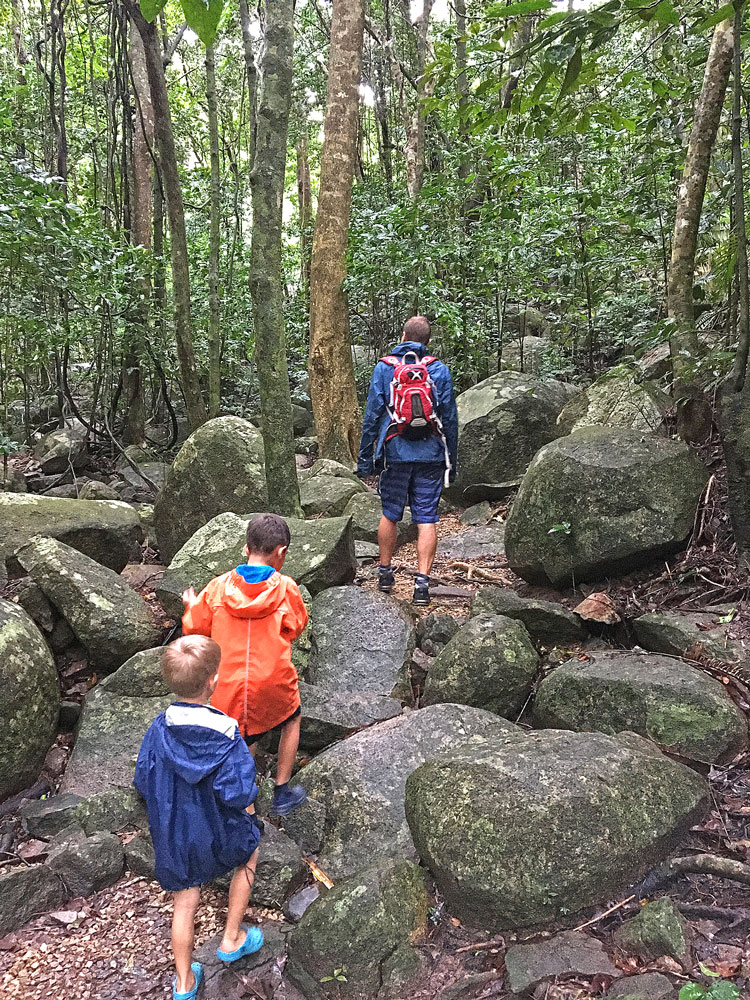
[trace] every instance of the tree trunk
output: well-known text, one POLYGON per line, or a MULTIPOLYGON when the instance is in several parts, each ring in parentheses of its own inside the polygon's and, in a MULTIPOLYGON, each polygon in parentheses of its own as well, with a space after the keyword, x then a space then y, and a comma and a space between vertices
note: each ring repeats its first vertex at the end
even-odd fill
POLYGON ((317 215, 311 262, 310 353, 309 370, 313 408, 319 440, 320 455, 351 465, 357 452, 360 426, 350 342, 348 307, 343 285, 346 274, 346 254, 357 140, 359 92, 364 25, 364 0, 334 0, 332 13, 327 98, 317 215))
POLYGON ((743 6, 738 3, 735 14, 735 36, 733 82, 733 109, 732 142, 734 173, 734 210, 737 247, 737 270, 739 334, 733 374, 733 385, 735 393, 741 391, 745 383, 750 345, 750 290, 748 284, 748 262, 745 217, 744 176, 742 152, 742 91, 741 70, 742 66, 741 37, 743 6))
POLYGON ((217 417, 220 411, 221 393, 220 371, 221 357, 220 307, 219 290, 220 225, 221 219, 219 137, 214 48, 212 44, 206 48, 205 61, 207 110, 210 153, 210 210, 208 279, 209 289, 208 299, 209 309, 209 336, 208 409, 210 417, 217 417))
POLYGON ((694 270, 699 226, 711 157, 720 121, 732 60, 734 33, 733 19, 729 18, 715 26, 705 70, 701 92, 697 102, 682 176, 678 190, 668 285, 668 314, 675 322, 670 342, 677 397, 688 397, 687 387, 693 380, 693 364, 699 353, 699 343, 694 324, 693 301, 694 270))
POLYGON ((310 243, 313 221, 311 178, 310 174, 307 125, 303 122, 296 151, 297 161, 297 180, 301 238, 300 244, 301 262, 301 279, 304 304, 309 310, 310 266, 310 243))
POLYGON ((257 69, 255 61, 254 43, 251 30, 251 18, 247 0, 239 0, 240 17, 243 39, 243 48, 248 89, 250 114, 250 138, 249 161, 252 166, 255 150, 257 123, 257 69))
MULTIPOLYGON (((131 242, 150 251, 152 240, 152 152, 154 144, 154 118, 142 39, 136 28, 131 24, 129 44, 129 61, 135 96, 135 110, 132 135, 132 191, 131 242)), ((148 334, 150 310, 150 280, 144 279, 138 311, 138 322, 127 332, 124 343, 122 378, 122 390, 125 406, 123 441, 127 444, 144 444, 146 418, 140 348, 148 334)))
POLYGON ((301 516, 294 447, 292 413, 286 351, 283 304, 282 230, 288 127, 292 96, 294 0, 275 0, 266 7, 265 35, 258 97, 255 160, 251 176, 253 212, 252 248, 250 279, 255 331, 255 353, 258 372, 267 484, 271 509, 285 515, 301 516))
POLYGON ((746 393, 733 393, 724 400, 722 407, 722 443, 727 467, 729 512, 739 555, 747 561, 750 556, 750 396, 746 393))
POLYGON ((417 93, 416 108, 406 121, 407 137, 405 153, 407 168, 407 188, 410 199, 415 200, 419 197, 423 185, 425 168, 425 117, 423 111, 423 100, 426 95, 424 77, 427 59, 429 21, 434 0, 424 0, 423 12, 417 19, 414 25, 417 38, 417 59, 416 63, 417 93))
POLYGON ((459 175, 463 180, 469 175, 470 171, 469 161, 466 148, 467 136, 466 123, 463 114, 468 102, 467 56, 466 41, 466 5, 465 0, 455 0, 454 7, 456 18, 456 67, 457 71, 456 86, 458 95, 459 117, 459 136, 462 146, 459 168, 459 175))
POLYGON ((154 23, 147 23, 136 0, 126 0, 126 7, 143 41, 154 116, 154 121, 162 179, 167 205, 170 233, 175 335, 181 382, 190 428, 195 429, 206 420, 207 414, 201 393, 193 344, 189 268, 183 201, 161 48, 154 23))

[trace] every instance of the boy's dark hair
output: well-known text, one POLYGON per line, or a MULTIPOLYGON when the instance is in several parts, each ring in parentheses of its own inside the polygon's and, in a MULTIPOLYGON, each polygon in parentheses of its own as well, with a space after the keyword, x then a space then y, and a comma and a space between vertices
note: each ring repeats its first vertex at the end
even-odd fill
POLYGON ((407 340, 417 342, 425 346, 429 344, 431 337, 431 326, 429 320, 424 316, 415 316, 406 321, 403 332, 407 340))
POLYGON ((221 657, 220 646, 212 639, 198 634, 180 638, 164 649, 161 658, 162 674, 168 686, 178 697, 191 699, 199 697, 205 690, 209 680, 218 670, 221 657))
POLYGON ((247 527, 246 538, 247 547, 250 552, 268 556, 279 546, 286 546, 290 544, 291 536, 289 528, 284 518, 276 514, 270 513, 261 513, 251 519, 247 527))

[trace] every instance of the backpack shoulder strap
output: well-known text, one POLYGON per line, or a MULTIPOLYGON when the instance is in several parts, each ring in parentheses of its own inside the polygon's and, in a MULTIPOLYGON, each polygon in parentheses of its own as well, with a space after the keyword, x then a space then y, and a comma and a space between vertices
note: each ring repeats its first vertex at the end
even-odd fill
POLYGON ((392 355, 388 356, 380 357, 379 361, 386 364, 391 367, 395 367, 399 365, 401 361, 398 357, 392 355))
POLYGON ((426 355, 422 357, 421 362, 422 364, 429 365, 439 360, 438 358, 433 356, 426 355))

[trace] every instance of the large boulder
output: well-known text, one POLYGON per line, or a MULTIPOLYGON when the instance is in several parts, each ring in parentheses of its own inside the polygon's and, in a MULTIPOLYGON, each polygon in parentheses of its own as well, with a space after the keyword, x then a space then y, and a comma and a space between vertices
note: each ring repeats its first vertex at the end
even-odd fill
POLYGON ((18 552, 19 561, 68 623, 77 638, 87 651, 91 664, 100 672, 111 672, 137 652, 154 646, 159 642, 161 633, 145 600, 124 582, 121 577, 56 539, 37 536, 18 552))
POLYGON ((157 497, 155 505, 155 527, 163 561, 167 563, 198 529, 218 515, 230 511, 241 515, 266 509, 268 502, 264 465, 263 441, 259 431, 247 421, 235 416, 224 416, 209 421, 197 429, 183 445, 170 469, 165 485, 157 497))
POLYGON ((427 929, 428 898, 424 882, 424 873, 414 864, 405 860, 388 860, 346 879, 309 907, 290 935, 287 974, 309 1000, 333 1000, 404 996, 403 987, 419 968, 419 955, 413 946, 427 929))
POLYGON ((0 936, 21 927, 34 917, 60 906, 65 900, 65 891, 62 883, 47 865, 36 865, 0 871, 0 936))
POLYGON ((86 697, 73 751, 64 775, 60 791, 86 797, 117 788, 130 788, 139 749, 146 731, 156 716, 167 708, 173 699, 172 695, 142 696, 136 691, 126 695, 110 690, 103 683, 93 688, 86 697))
POLYGON ((496 587, 485 587, 478 591, 473 599, 471 609, 473 615, 487 614, 502 615, 522 622, 532 639, 546 645, 560 645, 583 642, 587 637, 587 633, 577 615, 560 604, 539 599, 523 598, 510 588, 496 587))
POLYGON ((406 815, 420 857, 433 874, 451 912, 469 924, 500 929, 541 924, 612 898, 662 860, 706 811, 710 795, 706 780, 689 768, 663 757, 652 745, 631 734, 619 739, 596 733, 545 732, 515 737, 481 739, 426 762, 411 774, 406 783, 406 815))
POLYGON ((22 471, 11 463, 4 466, 2 458, 0 458, 0 492, 17 493, 26 494, 28 491, 27 483, 22 471))
POLYGON ((35 458, 39 463, 44 474, 53 475, 65 472, 71 468, 77 470, 85 467, 88 461, 85 434, 79 428, 63 427, 47 434, 37 442, 34 452, 35 458))
POLYGON ((16 604, 0 599, 0 722, 0 800, 30 785, 38 775, 48 751, 55 739, 60 702, 60 688, 54 660, 41 634, 28 614, 16 604))
POLYGON ((534 703, 534 722, 539 727, 580 731, 594 730, 612 734, 628 730, 649 738, 663 749, 693 760, 712 763, 731 759, 748 745, 748 726, 744 713, 737 707, 722 684, 702 671, 672 657, 625 651, 591 652, 586 660, 572 659, 558 667, 542 681, 534 703))
POLYGON ((541 336, 526 335, 519 339, 512 340, 504 344, 500 366, 501 370, 523 372, 533 374, 538 374, 541 368, 547 343, 541 336))
POLYGON ((567 435, 583 427, 594 426, 605 426, 631 429, 646 433, 657 431, 663 427, 664 417, 671 404, 668 396, 652 383, 648 382, 637 383, 629 373, 606 374, 584 389, 567 403, 559 415, 557 422, 562 434, 567 435))
POLYGON ((463 625, 438 654, 429 669, 423 696, 423 704, 458 703, 484 708, 506 718, 515 719, 521 711, 530 692, 538 667, 539 658, 522 623, 499 615, 481 615, 471 619, 463 625))
POLYGON ((300 502, 304 512, 307 517, 322 515, 326 517, 332 517, 341 516, 345 511, 349 502, 353 496, 367 490, 362 482, 353 482, 346 478, 335 476, 315 475, 300 482, 300 502))
POLYGON ((444 751, 483 736, 493 735, 501 739, 506 735, 520 732, 513 725, 487 711, 458 705, 437 705, 414 712, 410 712, 366 729, 327 749, 303 768, 298 776, 313 800, 285 821, 287 830, 294 835, 293 826, 303 831, 307 820, 314 818, 321 834, 319 852, 320 866, 335 879, 367 867, 377 859, 392 856, 416 857, 404 811, 404 795, 407 776, 424 761, 444 751), (321 810, 325 822, 319 822, 321 810))
POLYGON ((303 751, 316 752, 343 738, 353 731, 399 715, 402 709, 400 702, 395 699, 366 691, 357 692, 343 691, 339 692, 299 681, 302 712, 300 747, 303 751))
MULTIPOLYGON (((342 514, 351 517, 353 534, 356 541, 376 543, 378 538, 378 529, 382 514, 382 503, 380 497, 368 490, 353 494, 342 514)), ((397 545, 416 540, 417 535, 417 525, 412 522, 410 509, 406 508, 403 520, 398 524, 397 537, 397 545)))
POLYGON ((556 420, 570 393, 563 384, 513 372, 504 372, 491 377, 460 394, 457 399, 459 423, 458 476, 448 492, 453 500, 470 502, 495 497, 500 484, 521 479, 533 457, 540 448, 560 435, 556 420))
POLYGON ((408 668, 416 642, 413 621, 394 599, 353 586, 328 589, 317 596, 312 603, 311 649, 306 676, 311 683, 338 692, 365 692, 408 699, 409 695, 408 668))
POLYGON ((128 562, 133 546, 143 541, 143 529, 136 511, 123 502, 70 500, 33 495, 0 493, 0 521, 2 528, 0 535, 0 583, 2 583, 6 563, 12 572, 16 567, 13 558, 13 553, 35 535, 45 535, 55 538, 119 573, 128 562))
POLYGON ((549 582, 558 587, 637 567, 680 549, 692 531, 697 505, 706 480, 705 469, 687 446, 679 442, 629 430, 589 427, 547 445, 537 453, 524 478, 506 523, 506 551, 511 569, 530 582, 549 582))
MULTIPOLYGON (((242 562, 248 516, 241 517, 233 513, 225 513, 214 518, 191 538, 174 557, 167 571, 155 591, 167 613, 177 617, 181 616, 183 608, 181 596, 186 587, 193 585, 198 592, 213 578, 233 568, 242 562)), ((324 589, 353 581, 356 571, 356 563, 350 518, 340 517, 305 521, 287 518, 291 534, 291 543, 283 571, 314 594, 324 589)))
POLYGON ((638 645, 650 651, 733 666, 746 662, 744 645, 728 637, 727 615, 699 612, 689 613, 651 612, 636 618, 632 624, 633 632, 638 645), (725 621, 717 621, 717 616, 725 621))

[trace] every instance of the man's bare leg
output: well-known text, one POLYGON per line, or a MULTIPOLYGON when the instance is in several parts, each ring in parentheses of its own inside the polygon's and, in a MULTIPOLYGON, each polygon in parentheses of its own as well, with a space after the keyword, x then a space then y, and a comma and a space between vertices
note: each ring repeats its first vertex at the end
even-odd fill
POLYGON ((437 531, 436 524, 432 523, 419 523, 418 528, 417 548, 418 566, 418 573, 429 578, 436 553, 437 545, 437 531))
POLYGON ((386 567, 390 566, 397 542, 398 525, 383 515, 381 518, 378 531, 378 541, 380 557, 380 565, 386 567))

